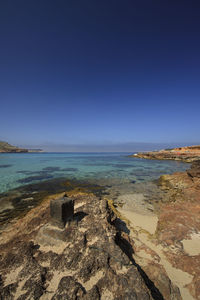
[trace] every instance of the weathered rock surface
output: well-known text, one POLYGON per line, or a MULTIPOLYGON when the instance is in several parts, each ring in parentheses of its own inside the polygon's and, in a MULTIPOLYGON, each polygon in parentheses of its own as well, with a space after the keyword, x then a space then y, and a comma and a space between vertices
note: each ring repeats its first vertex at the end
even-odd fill
POLYGON ((140 152, 131 156, 134 156, 132 157, 149 159, 168 160, 177 160, 187 162, 192 162, 198 160, 200 160, 200 146, 198 145, 199 146, 180 147, 181 148, 167 149, 158 151, 146 152, 140 152))
POLYGON ((49 207, 50 198, 45 199, 39 206, 34 208, 30 211, 22 218, 17 221, 13 221, 2 233, 0 237, 0 272, 1 276, 0 287, 0 294, 1 299, 54 299, 124 299, 163 299, 159 292, 149 280, 147 275, 136 265, 131 256, 132 251, 132 246, 123 237, 122 232, 117 230, 113 224, 116 217, 107 205, 106 200, 101 200, 93 195, 78 194, 74 196, 75 206, 75 213, 73 222, 62 230, 50 224, 49 207))
MULTIPOLYGON (((200 259, 198 244, 200 240, 200 193, 199 163, 195 162, 187 172, 161 176, 159 183, 164 195, 157 204, 158 222, 156 233, 150 235, 145 231, 127 225, 120 217, 112 206, 107 207, 107 202, 99 199, 98 194, 102 189, 97 186, 86 186, 78 187, 71 182, 63 182, 59 191, 68 190, 67 194, 75 200, 75 216, 74 221, 63 229, 54 226, 50 221, 50 214, 49 209, 50 197, 42 202, 38 200, 39 206, 32 209, 23 217, 18 220, 12 220, 9 225, 4 224, 0 237, 0 296, 4 299, 153 299, 181 300, 182 291, 185 299, 199 299, 200 293, 199 271, 200 259), (96 195, 86 192, 93 189, 96 195)), ((149 214, 153 208, 153 201, 149 214)))
POLYGON ((42 181, 36 184, 31 184, 22 186, 18 188, 14 189, 7 193, 0 194, 0 234, 2 229, 8 223, 14 218, 18 218, 23 216, 34 207, 38 206, 45 197, 52 194, 64 192, 66 191, 68 193, 72 191, 76 194, 79 193, 92 193, 98 196, 103 195, 105 188, 102 186, 100 186, 95 183, 91 184, 87 182, 80 181, 74 180, 67 180, 64 178, 57 178, 46 181, 42 181))
MULTIPOLYGON (((138 204, 134 195, 129 195, 133 199, 133 204, 129 203, 130 198, 123 196, 123 202, 114 202, 118 208, 113 207, 113 211, 117 209, 119 219, 116 223, 117 228, 123 228, 126 223, 127 229, 122 235, 123 239, 127 241, 132 247, 133 252, 132 255, 135 261, 147 275, 161 294, 164 299, 175 300, 179 299, 188 300, 200 299, 200 271, 199 267, 200 263, 200 179, 199 175, 200 161, 196 161, 192 165, 190 169, 184 172, 175 173, 171 175, 164 175, 160 177, 158 186, 161 190, 161 195, 159 192, 159 202, 150 200, 153 210, 148 211, 149 206, 141 198, 138 204), (157 218, 157 224, 154 228, 154 232, 149 229, 152 227, 152 221, 157 218), (124 223, 120 220, 124 220, 124 223)), ((142 196, 138 192, 137 197, 142 196)))
POLYGON ((192 165, 190 169, 184 172, 161 176, 159 183, 162 189, 165 190, 168 201, 160 206, 160 212, 157 230, 157 235, 159 242, 174 251, 166 251, 169 260, 173 265, 176 268, 180 269, 189 274, 192 278, 191 282, 188 287, 194 299, 200 299, 200 267, 199 269, 200 261, 200 171, 200 161, 196 161, 192 165))
POLYGON ((200 178, 200 160, 195 162, 194 162, 191 167, 187 172, 187 174, 193 178, 195 177, 200 178))

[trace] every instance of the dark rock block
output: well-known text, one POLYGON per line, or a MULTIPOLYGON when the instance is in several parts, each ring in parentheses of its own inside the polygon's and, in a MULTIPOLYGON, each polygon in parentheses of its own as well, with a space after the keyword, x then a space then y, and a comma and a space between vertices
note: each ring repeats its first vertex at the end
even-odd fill
POLYGON ((12 166, 11 164, 3 164, 5 165, 0 165, 0 168, 8 168, 12 166))
POLYGON ((65 197, 62 198, 54 200, 51 200, 50 204, 50 208, 51 222, 52 224, 57 226, 61 228, 64 228, 67 222, 69 222, 73 220, 74 210, 74 202, 71 198, 65 197))

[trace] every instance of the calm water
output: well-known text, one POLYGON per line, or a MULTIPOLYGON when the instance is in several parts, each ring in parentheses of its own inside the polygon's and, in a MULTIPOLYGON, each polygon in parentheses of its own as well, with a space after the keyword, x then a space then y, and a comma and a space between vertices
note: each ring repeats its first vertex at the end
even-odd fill
POLYGON ((32 153, 14 154, 0 154, 0 193, 8 191, 12 189, 26 184, 37 183, 50 179, 64 177, 70 179, 94 181, 98 182, 103 181, 108 183, 113 181, 121 183, 126 182, 146 182, 157 178, 163 174, 172 173, 176 171, 182 171, 188 168, 189 165, 181 162, 171 161, 165 161, 147 160, 127 157, 128 153, 32 153))

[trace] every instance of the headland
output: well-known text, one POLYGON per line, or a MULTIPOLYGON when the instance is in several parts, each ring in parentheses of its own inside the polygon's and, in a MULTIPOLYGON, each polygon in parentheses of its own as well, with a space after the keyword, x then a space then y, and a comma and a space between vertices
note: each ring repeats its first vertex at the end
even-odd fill
POLYGON ((11 145, 10 144, 6 142, 0 141, 0 153, 27 153, 31 152, 29 153, 38 152, 42 152, 42 150, 40 149, 29 149, 21 148, 11 145))
POLYGON ((158 151, 144 152, 139 152, 135 154, 131 155, 132 156, 138 158, 152 159, 165 160, 173 160, 182 161, 190 163, 194 161, 200 160, 200 145, 198 145, 196 146, 181 147, 170 149, 166 149, 158 151))

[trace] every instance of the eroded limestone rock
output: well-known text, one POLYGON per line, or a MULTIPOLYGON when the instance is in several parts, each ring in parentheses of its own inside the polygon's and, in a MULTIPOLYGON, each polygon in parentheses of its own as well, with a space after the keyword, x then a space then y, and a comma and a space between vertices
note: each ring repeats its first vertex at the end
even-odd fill
POLYGON ((50 212, 49 207, 50 201, 48 201, 41 206, 33 209, 22 219, 15 222, 7 232, 3 232, 0 247, 0 271, 1 277, 0 292, 2 299, 16 299, 20 300, 25 299, 89 299, 144 299, 148 300, 152 299, 151 291, 137 267, 127 254, 119 245, 119 235, 115 227, 108 222, 114 219, 113 213, 107 205, 106 201, 98 199, 95 195, 84 195, 74 196, 75 205, 74 218, 76 221, 62 229, 53 230, 52 225, 48 225, 50 212), (52 245, 48 245, 48 236, 55 241, 57 240, 57 244, 52 245), (42 234, 47 236, 46 244, 40 239, 42 234))

